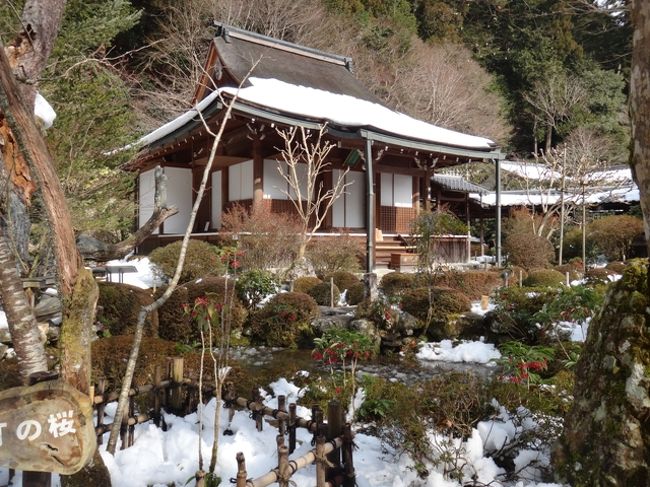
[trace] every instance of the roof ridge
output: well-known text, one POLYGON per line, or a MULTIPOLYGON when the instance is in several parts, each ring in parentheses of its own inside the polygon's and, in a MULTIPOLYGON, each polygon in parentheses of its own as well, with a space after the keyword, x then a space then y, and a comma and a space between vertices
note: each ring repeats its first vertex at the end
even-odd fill
POLYGON ((353 68, 353 61, 351 57, 344 56, 331 53, 293 43, 232 26, 215 20, 213 24, 216 28, 216 37, 223 37, 227 43, 231 37, 278 49, 335 64, 344 66, 348 71, 352 72, 353 68))

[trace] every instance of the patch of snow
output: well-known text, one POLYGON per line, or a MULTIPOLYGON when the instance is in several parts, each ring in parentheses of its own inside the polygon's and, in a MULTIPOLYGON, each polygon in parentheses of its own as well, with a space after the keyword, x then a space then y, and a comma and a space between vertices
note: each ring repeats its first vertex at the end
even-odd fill
POLYGON ((502 357, 501 354, 496 348, 494 344, 485 343, 482 341, 462 341, 455 346, 451 340, 444 340, 438 343, 424 343, 416 355, 417 359, 424 360, 454 362, 460 362, 488 364, 502 357))
POLYGON ((1 310, 0 311, 0 329, 7 329, 8 327, 8 323, 5 312, 1 310))
POLYGON ((486 309, 483 309, 481 305, 481 301, 473 301, 471 304, 471 312, 475 314, 483 316, 490 311, 494 310, 496 308, 496 304, 491 301, 489 301, 486 309))
MULTIPOLYGON (((123 283, 144 289, 155 287, 157 287, 163 284, 154 272, 153 265, 147 257, 128 260, 124 259, 117 259, 109 261, 105 264, 108 266, 114 266, 127 265, 134 266, 137 270, 137 272, 123 274, 123 283)), ((115 273, 111 275, 112 282, 117 282, 119 276, 115 273)))
POLYGON ((52 126, 57 115, 53 108, 45 98, 41 94, 37 92, 35 97, 34 106, 34 116, 42 121, 43 125, 46 129, 52 126))
POLYGON ((365 390, 363 388, 359 387, 356 392, 354 397, 350 403, 348 410, 346 414, 346 421, 353 422, 355 416, 355 412, 358 411, 361 406, 365 400, 366 396, 365 390))
POLYGON ((555 333, 566 337, 573 342, 585 342, 587 337, 588 330, 591 318, 587 318, 584 322, 560 321, 553 325, 555 333))

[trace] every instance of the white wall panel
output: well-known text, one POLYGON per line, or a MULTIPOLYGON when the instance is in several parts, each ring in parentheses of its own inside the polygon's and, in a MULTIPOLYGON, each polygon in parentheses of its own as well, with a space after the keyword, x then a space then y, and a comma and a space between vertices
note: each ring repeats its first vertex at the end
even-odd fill
POLYGON ((397 207, 411 208, 413 203, 412 199, 413 197, 413 185, 412 176, 406 175, 394 174, 394 206, 397 207))
POLYGON ((248 199, 253 199, 254 191, 253 164, 253 160, 249 160, 241 164, 241 199, 245 200, 248 199))
POLYGON ((380 205, 383 206, 393 206, 393 173, 380 173, 380 180, 381 184, 380 189, 381 196, 380 205))
POLYGON ((346 215, 346 227, 351 228, 361 228, 365 226, 365 192, 364 173, 356 171, 349 171, 346 177, 346 183, 353 183, 348 187, 345 201, 346 215))
MULTIPOLYGON (((154 207, 155 183, 154 173, 155 169, 151 169, 140 174, 139 177, 138 191, 139 197, 139 203, 138 226, 141 227, 147 222, 153 213, 154 207)), ((153 234, 157 234, 160 230, 156 229, 153 234)))
POLYGON ((192 206, 192 172, 190 168, 165 167, 164 170, 167 177, 167 183, 168 205, 178 207, 178 213, 165 221, 164 226, 164 230, 166 234, 175 234, 184 233, 189 222, 192 206))
POLYGON ((288 198, 285 191, 287 187, 287 182, 281 175, 278 169, 280 166, 286 174, 286 165, 285 161, 269 160, 264 159, 264 164, 263 177, 264 197, 270 199, 287 200, 288 198))
POLYGON ((218 229, 221 227, 222 215, 222 170, 212 172, 211 179, 211 224, 213 228, 218 229))

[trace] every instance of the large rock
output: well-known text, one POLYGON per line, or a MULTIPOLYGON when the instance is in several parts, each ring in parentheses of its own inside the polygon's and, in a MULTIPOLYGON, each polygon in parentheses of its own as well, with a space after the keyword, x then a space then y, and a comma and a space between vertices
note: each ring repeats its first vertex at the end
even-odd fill
POLYGON ((647 269, 640 263, 627 269, 622 279, 612 285, 606 297, 603 309, 591 323, 586 343, 577 366, 573 406, 565 421, 565 431, 555 451, 557 470, 573 487, 602 486, 621 487, 650 485, 650 332, 648 318, 648 294, 647 269))

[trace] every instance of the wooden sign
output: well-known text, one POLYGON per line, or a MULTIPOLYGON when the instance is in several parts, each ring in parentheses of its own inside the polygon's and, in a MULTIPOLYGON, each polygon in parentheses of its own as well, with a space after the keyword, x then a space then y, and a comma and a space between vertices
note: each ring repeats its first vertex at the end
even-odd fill
POLYGON ((44 382, 31 386, 13 388, 0 392, 0 465, 19 470, 54 472, 68 475, 79 471, 92 457, 96 448, 96 438, 92 418, 92 405, 89 397, 61 381, 56 380, 44 382))

